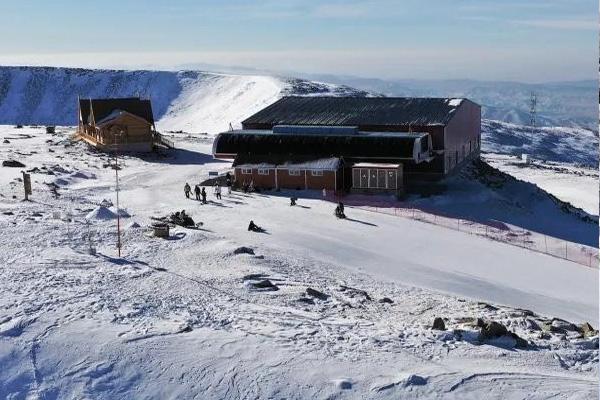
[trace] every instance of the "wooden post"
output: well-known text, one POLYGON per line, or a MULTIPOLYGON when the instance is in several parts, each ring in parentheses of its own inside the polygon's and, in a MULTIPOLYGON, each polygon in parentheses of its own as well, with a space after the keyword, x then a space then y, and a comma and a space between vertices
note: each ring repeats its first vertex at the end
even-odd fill
POLYGON ((23 176, 23 180, 25 197, 24 199, 27 201, 29 200, 29 195, 32 194, 30 174, 26 173, 27 172, 22 171, 23 176))

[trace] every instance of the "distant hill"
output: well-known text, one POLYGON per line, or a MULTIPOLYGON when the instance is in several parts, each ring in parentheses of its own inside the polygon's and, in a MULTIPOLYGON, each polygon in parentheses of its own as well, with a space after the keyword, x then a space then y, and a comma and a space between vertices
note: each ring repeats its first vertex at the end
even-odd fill
POLYGON ((77 125, 77 98, 141 96, 152 100, 154 114, 160 129, 182 130, 214 134, 227 129, 230 123, 234 125, 284 95, 319 95, 368 96, 368 92, 351 88, 347 86, 268 76, 223 74, 195 71, 168 72, 164 71, 130 71, 43 67, 0 67, 0 124, 42 124, 77 125))

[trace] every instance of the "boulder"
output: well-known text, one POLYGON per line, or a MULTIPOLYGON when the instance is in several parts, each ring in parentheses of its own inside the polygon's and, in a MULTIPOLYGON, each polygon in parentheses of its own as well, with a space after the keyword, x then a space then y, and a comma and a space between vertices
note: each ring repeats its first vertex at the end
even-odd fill
POLYGON ((306 289, 306 294, 309 296, 322 300, 327 300, 330 296, 324 293, 317 290, 313 289, 309 287, 309 288, 306 289))
POLYGON ((443 319, 440 317, 436 317, 434 320, 432 327, 432 329, 437 330, 446 330, 445 324, 443 319))
POLYGON ((385 297, 381 299, 380 298, 379 303, 389 304, 392 304, 393 302, 394 301, 387 297, 385 297))
POLYGON ((8 139, 4 139, 3 142, 5 144, 10 144, 10 141, 8 139))
POLYGON ((15 160, 6 160, 2 162, 2 166, 5 167, 10 167, 21 168, 25 167, 25 164, 15 160))
POLYGON ((248 247, 242 246, 243 247, 239 247, 233 250, 233 254, 235 255, 244 254, 254 255, 255 253, 253 249, 248 247))
POLYGON ((481 329, 479 336, 479 341, 483 341, 496 338, 501 337, 508 334, 508 331, 505 326, 497 322, 493 321, 485 322, 481 329))
POLYGON ((578 332, 579 328, 574 324, 564 320, 557 318, 553 318, 550 324, 550 331, 557 333, 565 333, 569 331, 574 332, 578 332))
POLYGON ((370 301, 372 299, 371 298, 366 291, 360 289, 349 287, 350 286, 341 285, 340 287, 340 291, 344 292, 348 292, 349 297, 353 297, 357 295, 364 297, 365 299, 370 301))
POLYGON ((583 337, 590 337, 598 335, 598 330, 596 330, 587 322, 586 322, 579 326, 579 331, 583 337))
POLYGON ((269 280, 265 279, 257 282, 251 283, 251 287, 258 289, 262 289, 270 291, 276 291, 280 289, 269 280))

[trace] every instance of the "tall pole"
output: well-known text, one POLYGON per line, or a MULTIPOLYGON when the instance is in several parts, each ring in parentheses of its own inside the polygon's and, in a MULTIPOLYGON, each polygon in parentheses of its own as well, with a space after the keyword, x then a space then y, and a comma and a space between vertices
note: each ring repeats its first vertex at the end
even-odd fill
MULTIPOLYGON (((118 161, 118 148, 119 144, 117 140, 117 134, 114 135, 115 145, 115 166, 114 164, 116 183, 116 200, 117 222, 117 241, 118 257, 121 258, 121 251, 122 243, 121 245, 120 224, 120 216, 119 193, 119 179, 118 172, 119 168, 118 161)), ((119 137, 122 133, 122 130, 118 134, 119 137)))

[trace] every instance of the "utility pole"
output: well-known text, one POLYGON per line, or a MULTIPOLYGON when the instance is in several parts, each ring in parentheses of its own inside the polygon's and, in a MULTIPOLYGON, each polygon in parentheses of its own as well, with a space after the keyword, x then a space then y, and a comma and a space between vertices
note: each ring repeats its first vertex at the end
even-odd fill
POLYGON ((116 184, 116 201, 117 223, 117 243, 118 257, 121 258, 121 249, 122 245, 121 241, 120 222, 120 216, 119 193, 119 178, 118 173, 119 169, 118 160, 118 152, 120 139, 124 132, 121 128, 118 132, 113 133, 115 143, 114 154, 114 165, 116 184))
POLYGON ((536 125, 536 116, 537 98, 536 93, 532 91, 531 93, 530 100, 530 125, 533 133, 534 131, 535 133, 536 125))

